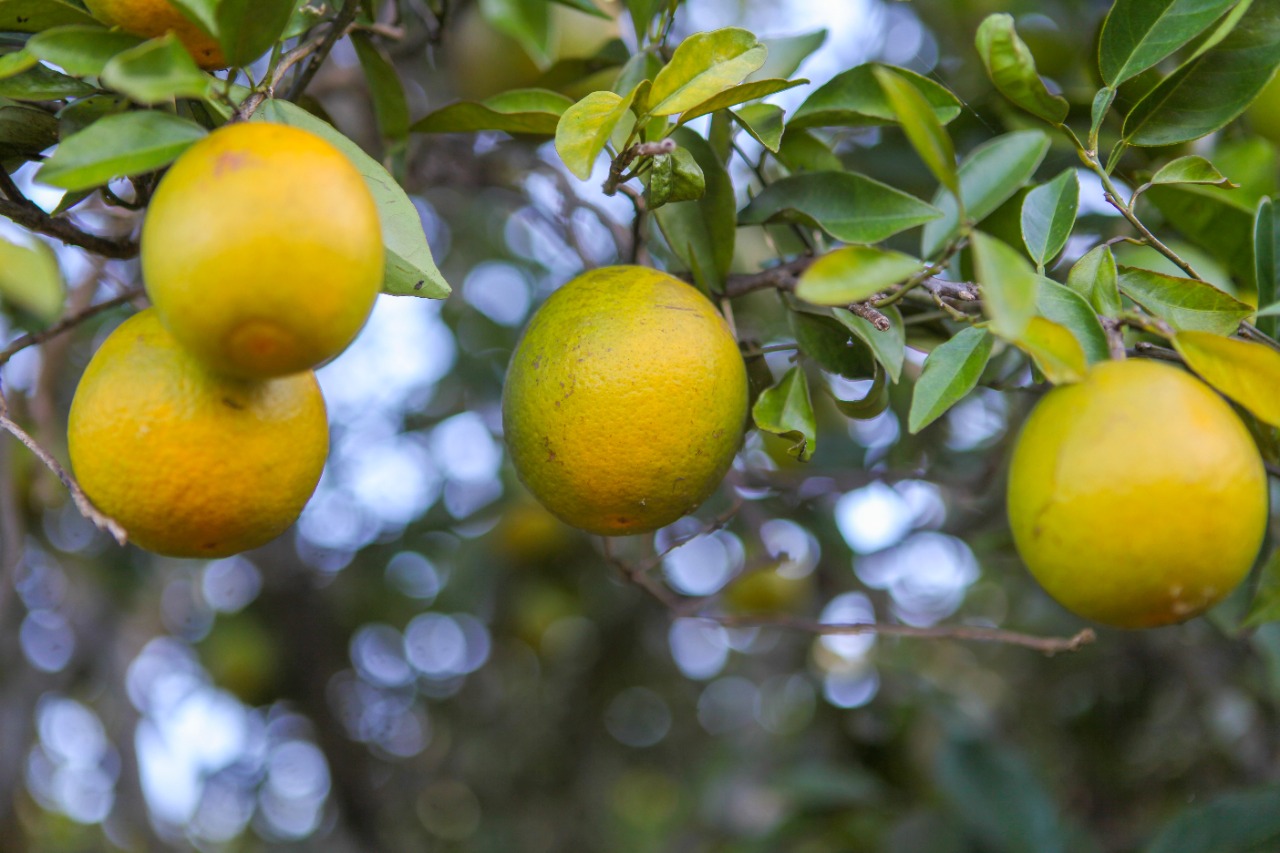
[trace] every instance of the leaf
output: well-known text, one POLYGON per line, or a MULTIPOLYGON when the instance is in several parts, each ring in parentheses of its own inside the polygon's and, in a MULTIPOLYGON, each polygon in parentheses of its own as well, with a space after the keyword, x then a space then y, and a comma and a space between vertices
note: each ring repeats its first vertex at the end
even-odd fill
POLYGON ((1006 243, 981 232, 974 232, 971 238, 975 276, 981 289, 984 311, 990 319, 992 332, 1006 339, 1015 341, 1020 339, 1036 309, 1037 282, 1035 273, 1020 254, 1006 243))
POLYGON ((740 213, 739 222, 746 225, 780 221, 798 222, 820 228, 838 240, 851 243, 875 243, 902 231, 936 219, 941 215, 937 209, 914 197, 860 174, 848 172, 809 172, 789 176, 776 181, 760 192, 740 213))
POLYGON ((171 102, 177 98, 200 98, 209 93, 211 78, 201 71, 191 56, 174 35, 171 33, 118 54, 110 60, 104 68, 101 77, 105 85, 138 103, 151 105, 171 102))
POLYGON ((649 98, 649 113, 660 116, 682 113, 742 82, 748 75, 763 66, 768 49, 749 31, 737 27, 690 35, 676 49, 667 65, 655 76, 649 98))
POLYGON ((1110 245, 1103 244, 1092 249, 1073 266, 1068 276, 1067 286, 1080 295, 1101 315, 1114 318, 1120 313, 1122 306, 1117 284, 1118 276, 1116 264, 1110 245))
POLYGON ((39 61, 36 56, 23 49, 0 55, 0 80, 7 79, 22 73, 39 65, 39 61))
POLYGON ((860 420, 868 420, 878 416, 888 409, 891 399, 888 377, 885 371, 877 367, 870 386, 861 399, 847 400, 837 395, 830 385, 826 385, 825 389, 837 409, 848 418, 860 420))
POLYGON ((652 211, 670 202, 692 201, 702 197, 706 188, 705 176, 701 168, 688 150, 677 148, 673 153, 655 156, 647 176, 646 205, 652 211))
POLYGON ((1045 378, 1053 384, 1062 384, 1082 381, 1087 370, 1087 358, 1077 338, 1066 327, 1040 316, 1031 317, 1022 333, 1014 343, 1021 350, 1030 356, 1045 378))
MULTIPOLYGON (((873 74, 877 63, 868 63, 856 67, 837 75, 810 95, 797 111, 789 125, 795 128, 834 126, 859 126, 893 124, 898 120, 883 90, 873 74)), ((961 113, 961 102, 950 90, 930 79, 903 68, 895 67, 892 69, 918 89, 933 109, 938 120, 945 125, 961 113)))
POLYGON ((1099 43, 1099 65, 1103 80, 1113 88, 1156 64, 1173 53, 1207 28, 1237 0, 1116 0, 1104 22, 1099 43))
POLYGON ((625 98, 611 92, 595 91, 566 109, 559 119, 555 131, 555 147, 570 172, 583 181, 589 179, 597 159, 615 128, 629 109, 640 86, 636 86, 625 98))
MULTIPOLYGON (((1280 297, 1280 233, 1272 200, 1266 197, 1260 201, 1256 210, 1253 233, 1253 251, 1258 302, 1258 306, 1273 306, 1280 297)), ((1263 332, 1274 337, 1280 329, 1280 323, 1272 316, 1260 316, 1257 322, 1263 332)))
POLYGON ((410 123, 408 107, 404 90, 394 66, 367 34, 355 33, 350 36, 372 97, 374 111, 382 138, 400 142, 408 136, 410 123))
POLYGON ((0 239, 0 299, 29 312, 47 324, 55 320, 61 312, 65 298, 65 285, 55 253, 45 242, 35 242, 29 246, 16 244, 0 239))
POLYGON ((827 144, 812 132, 805 130, 797 130, 792 124, 788 123, 777 152, 778 158, 789 170, 796 172, 839 172, 844 170, 843 164, 827 144))
POLYGON ((1252 307, 1204 282, 1162 274, 1149 270, 1131 267, 1121 267, 1118 282, 1121 291, 1156 317, 1165 320, 1177 331, 1203 331, 1221 335, 1233 334, 1241 322, 1254 312, 1252 307))
POLYGON ((790 369, 779 383, 763 392, 753 407, 752 413, 755 424, 761 430, 790 439, 797 443, 787 451, 801 461, 809 461, 815 451, 816 425, 807 379, 799 366, 790 369))
MULTIPOLYGON (((89 85, 80 80, 58 72, 42 64, 35 64, 25 70, 7 77, 0 76, 0 97, 23 101, 47 101, 68 99, 83 96, 96 91, 95 87, 89 85)), ((34 64, 38 61, 33 57, 29 57, 34 64)))
POLYGON ((727 89, 688 109, 681 115, 678 125, 682 125, 694 119, 713 112, 793 88, 808 83, 805 79, 792 80, 774 79, 767 79, 741 84, 727 89))
POLYGON ((733 260, 736 235, 735 214, 736 204, 733 185, 723 164, 717 157, 707 141, 687 128, 679 128, 671 135, 679 147, 689 152, 703 173, 706 189, 699 200, 667 204, 655 211, 655 217, 663 234, 673 251, 694 275, 703 290, 715 292, 721 291, 733 260))
POLYGON ((977 833, 983 849, 997 850, 1003 853, 1066 853, 1066 834, 1059 818, 1059 808, 1021 754, 1002 744, 954 736, 944 743, 938 753, 935 770, 938 785, 957 815, 977 833))
POLYGON ((553 0, 563 5, 569 7, 593 16, 607 20, 612 20, 611 16, 603 11, 590 0, 553 0))
POLYGON ((36 33, 55 27, 67 25, 96 25, 96 21, 86 10, 65 0, 0 0, 0 31, 36 33))
POLYGON ((917 259, 897 251, 865 246, 848 246, 825 254, 816 259, 801 275, 796 287, 796 297, 816 305, 839 306, 862 301, 921 271, 923 264, 917 259))
POLYGON ((208 132, 203 127, 189 120, 159 111, 139 111, 106 116, 83 130, 63 140, 54 153, 42 166, 36 177, 43 183, 69 190, 81 190, 104 185, 115 178, 146 173, 167 165, 208 132))
POLYGON ((10 157, 35 158, 59 140, 59 123, 57 118, 39 107, 0 99, 0 160, 10 157))
POLYGON ((664 5, 664 0, 623 0, 629 12, 638 41, 642 45, 647 42, 646 34, 654 16, 660 7, 664 5))
POLYGON ((1233 187, 1237 186, 1222 174, 1210 161, 1198 155, 1187 155, 1171 161, 1159 169, 1150 180, 1152 185, 1167 184, 1208 184, 1233 187))
POLYGON ((828 313, 815 313, 803 310, 788 312, 791 327, 800 351, 827 371, 849 379, 871 378, 877 370, 876 362, 868 347, 858 338, 850 334, 850 330, 828 313))
POLYGON ((552 31, 549 4, 544 0, 480 0, 479 5, 483 18, 496 30, 514 39, 539 68, 546 68, 551 62, 551 39, 552 31))
POLYGON ((1038 314, 1069 330, 1079 343, 1088 363, 1092 364, 1107 360, 1110 356, 1106 334, 1093 309, 1078 292, 1040 275, 1037 279, 1037 290, 1036 309, 1038 314))
POLYGON ((1258 583, 1248 610, 1240 625, 1241 629, 1249 629, 1280 620, 1280 550, 1276 550, 1264 564, 1259 573, 1258 583))
POLYGON ((378 209, 386 255, 383 290, 389 294, 444 299, 452 290, 435 265, 417 209, 410 198, 383 166, 363 152, 357 145, 326 122, 290 102, 279 99, 268 99, 255 115, 255 120, 267 120, 302 128, 317 134, 331 143, 345 154, 364 178, 374 197, 378 209))
POLYGON ((1152 186, 1143 196, 1157 207, 1170 225, 1227 266, 1234 275, 1252 287, 1254 267, 1251 251, 1255 210, 1236 193, 1212 186, 1166 185, 1152 186))
POLYGON ((959 189, 957 181, 954 146, 924 95, 903 77, 886 66, 878 66, 872 70, 910 143, 938 181, 958 197, 959 189))
POLYGON ((1124 122, 1123 137, 1129 145, 1144 146, 1172 145, 1199 138, 1220 129, 1241 114, 1266 84, 1280 63, 1280 4, 1254 1, 1237 26, 1214 48, 1189 60, 1158 84, 1133 107, 1124 122))
POLYGON ((480 102, 467 101, 450 104, 420 119, 410 127, 410 131, 425 133, 467 133, 484 130, 493 130, 516 134, 554 135, 561 117, 573 104, 572 100, 558 93, 540 89, 519 89, 502 93, 480 102))
POLYGON ((1088 139, 1090 147, 1096 147, 1102 124, 1109 110, 1114 103, 1118 92, 1112 88, 1103 88, 1095 94, 1091 107, 1091 126, 1088 139))
POLYGON ((1079 182, 1075 168, 1068 168, 1050 181, 1031 190, 1022 202, 1021 225, 1023 241, 1034 262, 1042 268, 1061 252, 1073 230, 1077 214, 1079 193, 1079 182))
POLYGON ((881 311, 890 322, 890 329, 883 331, 879 330, 869 321, 845 309, 838 308, 832 309, 832 316, 866 343, 877 360, 887 373, 890 380, 895 384, 900 380, 901 372, 905 359, 905 327, 900 314, 895 306, 885 306, 881 311))
MULTIPOLYGON (((1030 179, 1048 151, 1050 143, 1046 135, 1038 129, 1005 134, 975 148, 962 162, 958 171, 960 194, 966 215, 974 222, 979 222, 1009 198, 1030 179)), ((938 193, 933 202, 943 215, 925 227, 922 240, 924 257, 929 257, 940 251, 957 232, 961 224, 955 200, 945 193, 938 193)))
POLYGON ((735 122, 748 131, 750 135, 771 152, 778 153, 780 148, 784 129, 784 111, 780 107, 770 104, 751 104, 729 112, 735 122))
POLYGON ((250 64, 269 50, 281 36, 293 13, 297 0, 222 0, 217 4, 215 33, 228 64, 234 68, 250 64))
POLYGON ((1204 804, 1186 808, 1164 826, 1151 843, 1144 849, 1144 853, 1256 853, 1265 849, 1274 849, 1276 841, 1280 841, 1280 785, 1271 785, 1250 790, 1221 795, 1204 804))
POLYGON ((1188 331, 1179 333, 1174 339, 1174 345, 1190 367, 1208 383, 1247 410, 1260 420, 1272 426, 1280 426, 1280 396, 1275 392, 1280 386, 1280 353, 1262 344, 1233 339, 1205 332, 1188 331))
POLYGON ((935 348, 927 357, 921 374, 915 385, 908 419, 909 431, 915 435, 943 414, 975 388, 990 357, 994 342, 993 337, 984 330, 967 326, 946 342, 935 348))
POLYGON ((806 59, 821 47, 827 38, 828 32, 825 28, 816 31, 794 36, 760 39, 769 51, 764 65, 745 79, 750 82, 772 78, 787 78, 796 72, 806 59))
POLYGON ((979 27, 976 37, 976 47, 989 77, 997 90, 1017 106, 1054 125, 1063 124, 1070 107, 1064 98, 1050 93, 1038 74, 1033 56, 1016 31, 1012 15, 1002 13, 988 16, 979 27))
POLYGON ((25 49, 31 54, 62 69, 75 76, 99 76, 113 56, 144 43, 142 38, 120 31, 104 29, 100 26, 67 26, 41 32, 28 41, 25 49))

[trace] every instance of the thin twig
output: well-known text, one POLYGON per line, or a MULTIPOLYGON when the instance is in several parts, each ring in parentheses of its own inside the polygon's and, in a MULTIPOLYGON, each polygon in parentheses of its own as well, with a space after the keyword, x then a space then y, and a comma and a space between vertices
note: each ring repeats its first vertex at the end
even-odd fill
POLYGON ((784 291, 793 291, 801 275, 815 261, 815 257, 806 255, 764 270, 758 273, 746 274, 732 274, 727 277, 724 295, 729 298, 736 298, 758 290, 773 289, 784 291))
POLYGON ((85 232, 67 219, 52 216, 34 205, 28 205, 6 199, 0 199, 0 215, 33 232, 55 238, 66 244, 81 248, 110 259, 129 259, 137 256, 140 247, 136 241, 128 239, 114 239, 85 232))
POLYGON ((939 296, 957 299, 963 301, 978 301, 980 292, 975 284, 967 282, 954 282, 931 275, 918 282, 919 284, 931 293, 939 296))
POLYGON ((1127 350, 1126 354, 1167 361, 1180 364, 1185 362, 1177 351, 1144 341, 1138 341, 1131 350, 1127 350))
POLYGON ((892 327, 892 323, 887 316, 872 305, 874 298, 865 302, 851 303, 847 307, 850 312, 870 322, 876 330, 883 332, 887 331, 892 327))
POLYGON ((359 4, 356 0, 346 0, 341 10, 334 20, 330 29, 315 51, 313 56, 295 80, 289 90, 288 100, 295 101, 303 94, 337 42, 345 34, 355 18, 359 4))
POLYGON ((71 329, 91 318, 114 308, 128 303, 144 294, 143 287, 134 287, 113 298, 91 306, 82 311, 64 318, 42 330, 24 335, 11 342, 4 350, 0 351, 0 366, 4 365, 17 353, 32 346, 38 345, 71 329))
POLYGON ((51 471, 56 475, 70 494, 73 501, 79 512, 99 529, 109 533, 119 544, 124 545, 127 541, 127 534, 123 527, 113 519, 99 511, 92 503, 75 480, 54 457, 18 424, 9 417, 7 403, 0 389, 0 428, 14 436, 25 446, 51 471))
POLYGON ((667 138, 662 140, 653 142, 642 142, 631 145, 616 156, 610 166, 609 174, 602 187, 604 194, 610 196, 615 195, 618 189, 630 176, 624 174, 627 166, 639 157, 650 157, 671 153, 676 149, 677 145, 673 139, 667 138))

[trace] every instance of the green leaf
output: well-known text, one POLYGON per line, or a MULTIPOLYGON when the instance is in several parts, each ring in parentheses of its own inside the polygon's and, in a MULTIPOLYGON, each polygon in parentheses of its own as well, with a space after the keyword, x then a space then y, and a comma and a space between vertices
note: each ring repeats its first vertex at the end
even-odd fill
POLYGON ((648 41, 647 32, 655 15, 664 4, 664 0, 624 0, 635 31, 638 44, 643 45, 648 41))
MULTIPOLYGON (((95 88, 75 78, 60 73, 44 65, 36 64, 23 71, 7 77, 0 76, 0 97, 23 101, 48 101, 75 98, 94 92, 95 88)), ((34 57, 30 57, 33 62, 37 62, 34 57)))
POLYGON ((603 11, 590 0, 553 0, 563 5, 569 7, 593 16, 607 20, 612 20, 612 17, 607 13, 603 11))
POLYGON ((1078 177, 1075 168, 1068 168, 1050 181, 1031 190, 1024 199, 1021 214, 1022 237, 1028 252, 1037 265, 1042 268, 1061 252, 1074 227, 1078 208, 1079 186, 1078 177))
POLYGON ((1241 322, 1254 312, 1252 307, 1204 282, 1162 274, 1149 270, 1131 267, 1121 267, 1118 282, 1121 291, 1152 314, 1168 323, 1177 331, 1204 331, 1221 335, 1233 334, 1241 322))
POLYGON ((738 28, 725 29, 691 35, 678 45, 669 62, 654 79, 649 99, 649 112, 654 115, 673 115, 693 108, 743 81, 751 73, 763 66, 768 50, 750 31, 738 28))
POLYGON ((875 358, 888 374, 888 378, 895 384, 900 380, 901 372, 905 359, 905 327, 900 314, 894 306, 887 306, 879 310, 891 322, 888 330, 877 329, 871 322, 845 309, 837 308, 832 309, 832 316, 867 344, 875 358))
POLYGON ((1096 148, 1098 139, 1102 124, 1117 96, 1117 90, 1108 87, 1100 90, 1095 94, 1091 107, 1091 126, 1088 141, 1089 146, 1096 148))
POLYGON ((824 28, 816 31, 794 36, 760 39, 769 52, 763 66, 748 77, 747 83, 772 78, 787 78, 796 72, 806 59, 821 47, 829 34, 824 28))
POLYGON ((189 120, 159 111, 139 111, 106 116, 83 130, 63 140, 37 173, 37 179, 43 183, 69 190, 81 190, 103 185, 115 178, 146 173, 167 165, 208 132, 203 127, 189 120))
POLYGON ((215 38, 218 31, 218 8, 223 0, 170 0, 171 4, 184 16, 206 34, 215 38))
POLYGON ((1102 316, 1115 317, 1120 313, 1122 305, 1118 289, 1118 273, 1113 253, 1109 245, 1103 244, 1092 249, 1073 266, 1068 276, 1067 286, 1082 297, 1102 316))
POLYGON ((1068 115, 1069 105, 1064 98, 1050 93, 1038 74, 1033 56, 1016 31, 1013 17, 1008 14, 994 14, 987 17, 979 27, 976 38, 976 46, 991 81, 1006 98, 1021 108, 1054 125, 1060 125, 1068 115))
POLYGON ((546 68, 551 62, 551 29, 550 7, 546 0, 480 0, 479 5, 483 17, 493 28, 515 40, 539 68, 546 68))
POLYGON ((56 125, 57 133, 66 138, 84 129, 105 116, 124 112, 130 109, 131 103, 127 98, 117 95, 100 94, 79 99, 64 108, 58 113, 56 125))
POLYGON ((57 118, 39 107, 0 99, 0 159, 6 159, 10 157, 35 158, 59 140, 59 123, 57 118))
POLYGON ((36 56, 23 49, 0 55, 0 80, 7 79, 38 66, 39 62, 36 56))
POLYGON ((871 378, 877 370, 876 361, 869 349, 862 341, 850 334, 850 330, 828 313, 815 313, 803 310, 788 312, 790 324, 800 351, 817 363, 825 370, 849 379, 871 378))
POLYGON ((919 90, 899 74, 884 65, 873 69, 873 73, 910 143, 938 181, 959 198, 954 147, 950 138, 935 114, 929 102, 919 90))
POLYGON ((847 400, 837 395, 830 385, 826 385, 825 389, 838 410, 849 419, 868 420, 878 416, 888 409, 892 399, 889 387, 888 377, 885 371, 877 367, 871 381, 871 385, 861 399, 847 400))
MULTIPOLYGON (((893 124, 898 119, 883 90, 874 75, 875 62, 855 67, 837 75, 810 95, 797 111, 789 125, 795 128, 830 126, 859 126, 893 124)), ((950 90, 930 79, 903 68, 893 66, 893 70, 917 88, 932 107, 939 122, 947 124, 961 113, 962 106, 960 101, 950 90)))
POLYGON ((29 246, 16 244, 0 239, 0 299, 31 313, 45 323, 54 321, 61 312, 65 298, 65 286, 55 253, 46 243, 36 242, 29 246))
POLYGON ((843 171, 843 163, 833 152, 830 146, 815 134, 806 130, 797 130, 792 124, 788 123, 777 152, 778 158, 789 170, 796 172, 836 172, 843 171))
POLYGON ((1030 320, 1014 344, 1030 357, 1048 381, 1054 384, 1081 382, 1087 370, 1086 356, 1078 340, 1067 328, 1042 316, 1034 316, 1030 320))
POLYGON ((721 291, 733 260, 736 235, 735 214, 736 204, 733 185, 723 164, 717 157, 707 141, 687 128, 679 128, 671 135, 680 148, 688 151, 703 172, 706 190, 699 200, 665 204, 655 212, 655 219, 672 250, 694 275, 701 288, 713 292, 721 291))
POLYGON ((1248 610, 1241 623, 1241 628, 1246 629, 1255 628, 1268 623, 1280 621, 1280 550, 1274 551, 1260 570, 1257 587, 1248 610))
POLYGON ((290 102, 279 99, 268 99, 255 115, 255 120, 267 120, 302 128, 321 136, 343 152, 363 176, 373 195, 378 209, 386 252, 383 290, 390 294, 444 299, 452 290, 435 265, 417 209, 406 193, 381 164, 370 157, 357 145, 326 122, 290 102))
POLYGON ((909 431, 914 435, 938 418, 975 388, 990 357, 994 340, 985 330, 967 326, 946 342, 935 348, 927 357, 921 375, 915 385, 908 419, 909 431))
POLYGON ((1208 28, 1235 0, 1116 0, 1104 22, 1099 44, 1099 65, 1104 82, 1113 88, 1160 62, 1208 28))
POLYGON ((1040 275, 1037 279, 1036 309, 1038 314, 1069 330, 1079 343, 1088 363, 1092 364, 1107 360, 1110 356, 1106 334, 1096 314, 1084 297, 1075 291, 1040 275))
POLYGON ((1005 242, 980 232, 974 232, 971 237, 975 275, 981 290, 984 311, 990 319, 992 332, 1006 339, 1016 341, 1021 337, 1036 309, 1037 277, 1024 258, 1005 242))
POLYGON ((191 56, 174 35, 171 33, 118 54, 107 63, 101 75, 103 84, 138 103, 150 105, 172 102, 175 98, 200 98, 209 93, 211 78, 201 71, 191 56))
POLYGON ((681 115, 678 125, 682 125, 694 119, 713 112, 764 97, 808 83, 806 79, 789 80, 777 79, 766 79, 733 86, 688 109, 681 115))
POLYGON ((1150 180, 1152 185, 1167 184, 1206 184, 1235 187, 1236 185, 1223 175, 1210 161, 1198 155, 1187 155, 1171 161, 1159 169, 1150 180))
POLYGON ((908 255, 891 250, 864 246, 848 246, 825 254, 816 259, 801 275, 796 287, 796 297, 816 305, 839 306, 865 300, 893 285, 902 282, 923 268, 922 262, 908 255))
POLYGON ((774 182, 763 190, 740 212, 739 223, 746 225, 780 221, 796 222, 820 228, 837 239, 849 243, 875 243, 902 231, 936 219, 941 215, 937 209, 914 197, 860 174, 848 172, 809 172, 786 177, 774 182))
MULTIPOLYGON (((1005 134, 975 148, 962 162, 958 171, 960 194, 966 215, 974 222, 979 222, 1009 198, 1030 179, 1048 151, 1050 143, 1046 135, 1038 129, 1005 134)), ((929 257, 941 250, 957 233, 961 224, 955 199, 944 193, 938 193, 933 202, 943 215, 925 227, 922 240, 924 257, 929 257)))
POLYGON ((1251 251, 1255 210, 1238 193, 1212 186, 1166 184, 1152 187, 1142 196, 1157 207, 1170 225, 1227 266, 1234 275, 1252 288, 1254 265, 1251 251))
MULTIPOLYGON (((1280 297, 1280 233, 1272 199, 1264 198, 1259 202, 1255 215, 1253 234, 1253 251, 1258 302, 1258 306, 1273 306, 1280 297)), ((1280 322, 1272 316, 1260 317, 1257 322, 1263 332, 1274 337, 1280 329, 1280 322)))
POLYGON ((1254 2, 1237 26, 1214 48, 1189 60, 1163 80, 1137 103, 1124 120, 1123 137, 1128 144, 1139 146, 1165 146, 1196 139, 1218 130, 1241 114, 1266 84, 1280 62, 1280 5, 1270 2, 1254 2))
POLYGON ((116 30, 107 30, 100 26, 67 26, 44 31, 32 37, 28 42, 25 49, 34 56, 58 66, 70 74, 78 76, 99 76, 113 56, 144 43, 142 38, 116 30))
POLYGON ((372 97, 375 115, 382 138, 393 141, 402 141, 408 136, 410 121, 408 107, 404 90, 394 66, 367 34, 355 33, 350 36, 372 97))
POLYGON ((555 135, 561 117, 573 104, 572 100, 558 93, 539 89, 521 89, 505 92, 480 102, 463 101, 448 105, 420 119, 410 127, 410 131, 425 133, 467 133, 484 130, 495 130, 515 134, 555 135))
POLYGON ((652 211, 667 203, 697 200, 705 193, 706 185, 705 176, 701 168, 688 150, 677 148, 673 153, 654 156, 652 166, 647 174, 646 205, 652 211))
POLYGON ((611 92, 595 91, 566 109, 559 119, 555 131, 555 147, 570 172, 583 181, 590 177, 597 158, 607 143, 614 129, 628 111, 640 86, 636 86, 625 98, 611 92))
POLYGON ((96 21, 85 9, 65 0, 0 0, 0 31, 36 33, 55 27, 67 25, 96 25, 96 21))
POLYGON ((1233 400, 1260 420, 1272 426, 1280 426, 1280 396, 1275 392, 1280 386, 1280 353, 1262 344, 1233 339, 1205 332, 1186 331, 1178 334, 1172 342, 1191 369, 1224 395, 1233 400))
POLYGON ((978 836, 982 848, 1005 853, 1067 853, 1066 834, 1059 818, 1060 809, 1022 755, 999 743, 954 736, 943 744, 938 753, 935 770, 938 785, 956 813, 978 836))
POLYGON ((1218 796, 1207 803, 1186 808, 1164 826, 1151 843, 1144 849, 1144 853, 1257 853, 1274 848, 1280 841, 1280 785, 1271 785, 1250 790, 1218 796))
POLYGON ((730 112, 731 117, 763 146, 775 154, 780 150, 784 129, 784 112, 782 108, 771 104, 750 104, 730 112))
POLYGON ((288 24, 293 13, 297 0, 220 0, 217 6, 215 34, 228 64, 233 67, 248 65, 260 57, 275 44, 288 24))
POLYGON ((762 430, 797 442, 787 451, 802 461, 808 461, 814 453, 816 436, 816 422, 807 381, 804 373, 798 366, 791 368, 779 383, 763 392, 757 400, 752 411, 753 419, 757 427, 762 430))

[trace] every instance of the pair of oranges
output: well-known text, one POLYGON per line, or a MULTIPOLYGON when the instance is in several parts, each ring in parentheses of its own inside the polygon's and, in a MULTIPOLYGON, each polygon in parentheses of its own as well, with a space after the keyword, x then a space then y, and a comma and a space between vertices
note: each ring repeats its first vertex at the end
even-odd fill
POLYGON ((69 416, 69 448, 73 469, 87 495, 143 548, 172 556, 217 557, 256 547, 277 536, 296 519, 318 482, 328 450, 327 416, 313 368, 341 352, 364 326, 382 283, 384 250, 376 205, 361 175, 338 149, 306 130, 266 123, 248 123, 221 127, 182 154, 159 184, 142 229, 140 265, 153 306, 122 323, 99 348, 82 377, 69 416))

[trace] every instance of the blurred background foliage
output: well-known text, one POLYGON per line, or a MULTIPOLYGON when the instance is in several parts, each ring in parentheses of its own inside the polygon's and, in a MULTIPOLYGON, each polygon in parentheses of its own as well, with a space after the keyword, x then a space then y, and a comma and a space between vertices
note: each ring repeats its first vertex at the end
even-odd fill
MULTIPOLYGON (((549 144, 492 133, 383 138, 354 45, 343 40, 311 89, 315 107, 392 168, 412 195, 454 296, 444 303, 383 297, 357 345, 320 373, 333 421, 333 453, 318 492, 294 530, 263 550, 211 563, 169 560, 114 546, 76 513, 55 481, 12 441, 0 441, 0 512, 6 582, 0 596, 0 849, 43 851, 195 849, 883 853, 1280 850, 1280 736, 1280 624, 1236 633, 1247 588, 1205 619, 1141 634, 1102 630, 1096 645, 1051 659, 1016 647, 723 628, 673 615, 623 578, 595 540, 559 524, 526 495, 503 456, 499 404, 504 369, 523 322, 546 295, 581 269, 623 261, 631 250, 633 207, 567 175, 549 144)), ((1018 359, 995 359, 984 387, 918 436, 906 433, 909 383, 893 386, 891 408, 872 420, 851 421, 820 399, 818 453, 804 466, 786 453, 788 442, 751 432, 723 490, 700 514, 708 521, 740 495, 745 505, 723 529, 707 534, 693 519, 619 548, 629 561, 673 546, 659 570, 674 590, 696 597, 722 591, 730 613, 784 612, 837 621, 989 625, 1064 637, 1082 626, 1035 587, 1013 554, 1001 499, 1010 436, 1038 393, 1018 359)), ((959 152, 1029 122, 995 95, 971 47, 976 26, 989 12, 1011 12, 1044 73, 1085 117, 1098 82, 1093 45, 1107 4, 1093 0, 841 0, 686 0, 672 36, 737 24, 767 38, 826 31, 825 42, 798 70, 814 83, 774 99, 792 110, 814 86, 856 63, 881 59, 945 81, 967 104, 951 128, 959 152)), ((388 49, 415 117, 453 100, 538 84, 577 95, 607 86, 625 57, 630 26, 555 7, 550 55, 534 58, 491 25, 497 3, 450 0, 442 27, 425 0, 402 0, 404 35, 388 49)), ((95 345, 122 317, 115 311, 58 344, 22 352, 3 373, 10 404, 56 449, 75 382, 95 345)), ((1200 145, 1253 201, 1276 190, 1275 112, 1257 112, 1200 145)), ((935 184, 896 128, 824 131, 842 163, 926 198, 935 184)), ((763 345, 792 339, 776 292, 734 302, 740 335, 763 345)), ((69 280, 136 281, 137 265, 58 250, 69 280)), ((1118 234, 1118 221, 1082 172, 1081 235, 1118 234)), ((95 204, 82 218, 103 232, 128 233, 136 219, 118 208, 95 204)), ((760 232, 742 231, 737 265, 750 271, 773 253, 760 232)), ((911 327, 911 373, 935 341, 924 324, 911 327)), ((1057 140, 1039 175, 1077 165, 1073 151, 1057 140)), ((661 264, 666 252, 656 229, 642 231, 641 258, 661 264)), ((0 328, 11 339, 35 321, 7 307, 0 328)), ((1203 269, 1224 269, 1209 249, 1178 243, 1203 269)), ((16 179, 38 202, 50 202, 26 167, 16 179)), ((742 200, 753 176, 735 159, 733 175, 742 200)), ((851 400, 866 384, 824 377, 851 400)), ((776 377, 790 365, 787 351, 765 357, 776 377)), ((1017 196, 1007 213, 1017 243, 1017 196)), ((1060 271, 1084 250, 1069 244, 1060 271)), ((1120 97, 1136 100, 1140 77, 1120 97)))

